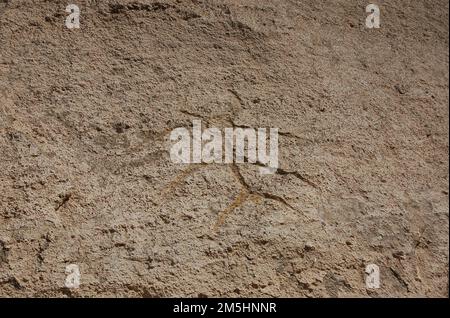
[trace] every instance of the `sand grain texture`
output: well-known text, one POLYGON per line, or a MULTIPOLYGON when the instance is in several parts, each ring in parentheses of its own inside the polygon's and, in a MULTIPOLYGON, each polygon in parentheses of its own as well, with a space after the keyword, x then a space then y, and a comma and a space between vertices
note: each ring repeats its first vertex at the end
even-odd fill
POLYGON ((447 296, 448 285, 448 1, 380 1, 382 26, 378 31, 364 28, 366 1, 250 0, 72 1, 81 7, 81 29, 72 31, 64 27, 66 0, 1 0, 0 13, 0 295, 46 297, 137 297, 196 296, 331 297, 358 296, 381 297, 447 296), (280 127, 280 170, 275 175, 261 176, 256 165, 177 165, 170 162, 168 136, 173 128, 190 126, 194 118, 216 127, 280 127), (371 262, 380 265, 382 289, 367 290, 364 281, 364 267, 371 262), (66 264, 79 264, 82 276, 80 289, 70 290, 64 287, 66 264))

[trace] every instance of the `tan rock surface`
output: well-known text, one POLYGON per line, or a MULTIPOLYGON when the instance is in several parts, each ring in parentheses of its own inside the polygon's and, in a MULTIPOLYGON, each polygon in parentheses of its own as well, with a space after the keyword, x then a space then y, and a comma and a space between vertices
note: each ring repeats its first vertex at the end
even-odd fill
POLYGON ((81 6, 81 29, 69 31, 64 25, 66 0, 0 0, 0 296, 93 296, 146 297, 181 296, 385 297, 448 296, 448 123, 448 1, 373 0, 381 6, 381 29, 364 28, 366 1, 252 0, 69 1, 81 6), (197 117, 214 127, 278 127, 280 131, 280 169, 277 174, 261 176, 255 165, 178 165, 170 162, 168 135, 173 128, 190 125, 197 117), (65 266, 78 263, 82 272, 80 289, 70 290, 64 287, 65 266), (366 290, 364 268, 372 262, 381 267, 381 289, 366 290))

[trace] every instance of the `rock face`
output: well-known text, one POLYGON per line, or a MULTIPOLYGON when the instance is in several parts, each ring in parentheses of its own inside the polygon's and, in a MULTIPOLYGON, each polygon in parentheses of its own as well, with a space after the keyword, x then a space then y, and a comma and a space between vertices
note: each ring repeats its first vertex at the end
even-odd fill
POLYGON ((80 29, 65 28, 67 0, 2 0, 0 8, 0 296, 70 297, 93 296, 146 297, 185 296, 379 297, 448 296, 449 207, 448 202, 448 103, 449 97, 448 0, 402 1, 377 1, 381 11, 381 28, 372 30, 365 27, 367 1, 263 0, 116 1, 74 0, 81 10, 80 29), (189 127, 194 119, 200 119, 211 127, 279 127, 279 169, 274 175, 261 175, 256 164, 173 164, 169 158, 170 132, 177 127, 189 127), (366 288, 365 267, 375 263, 380 269, 380 289, 366 288), (66 288, 66 265, 78 264, 81 276, 79 288, 66 288))

